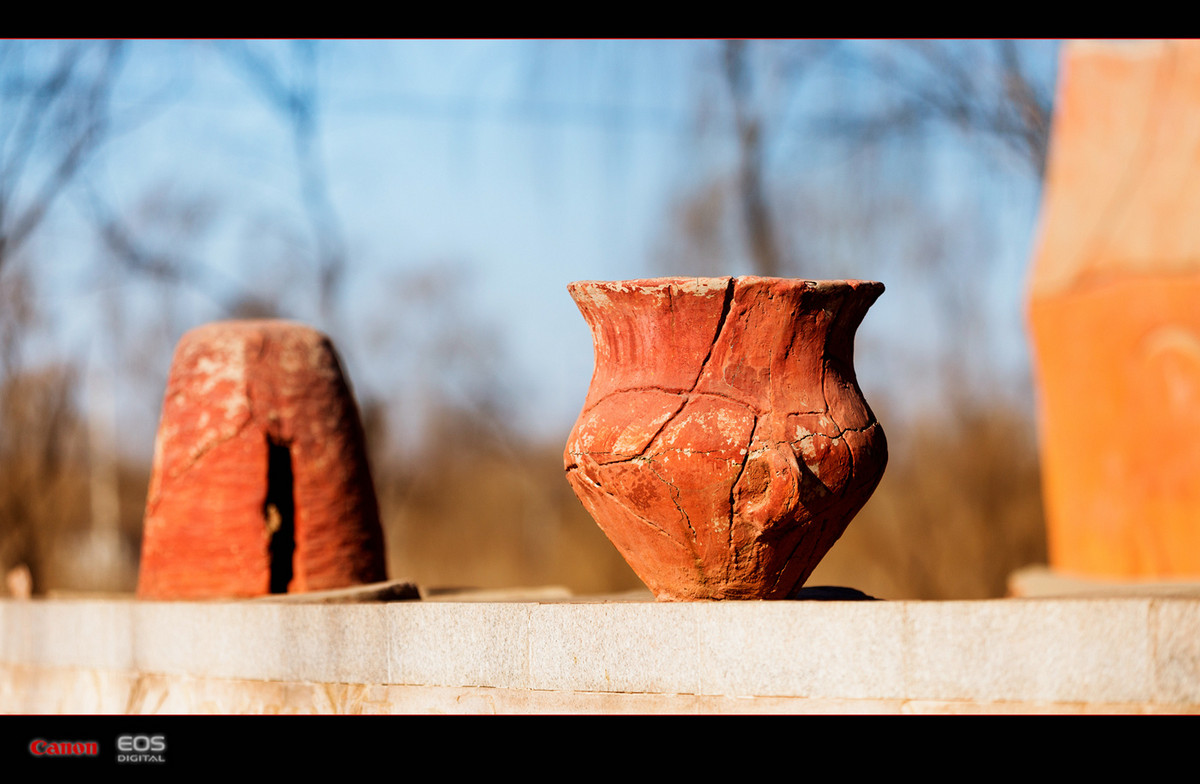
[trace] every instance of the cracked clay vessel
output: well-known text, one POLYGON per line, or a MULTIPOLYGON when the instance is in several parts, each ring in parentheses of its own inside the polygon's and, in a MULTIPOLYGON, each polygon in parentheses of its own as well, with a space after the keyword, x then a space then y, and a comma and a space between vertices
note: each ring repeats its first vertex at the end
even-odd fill
POLYGON ((568 288, 593 333, 595 370, 583 409, 570 435, 564 455, 567 478, 589 513, 659 600, 786 599, 799 588, 876 488, 888 459, 884 434, 858 388, 853 365, 853 337, 867 310, 885 288, 880 283, 864 281, 815 281, 754 277, 722 277, 573 283, 568 288))

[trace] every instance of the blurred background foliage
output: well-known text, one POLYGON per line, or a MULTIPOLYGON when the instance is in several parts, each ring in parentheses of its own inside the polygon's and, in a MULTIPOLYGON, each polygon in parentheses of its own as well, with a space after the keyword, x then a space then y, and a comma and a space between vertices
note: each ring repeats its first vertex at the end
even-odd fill
MULTIPOLYGON (((388 293, 386 307, 370 307, 346 292, 360 266, 361 240, 350 234, 321 148, 336 87, 319 78, 327 42, 173 42, 177 62, 214 62, 272 120, 230 134, 242 148, 284 149, 286 165, 270 176, 277 209, 235 215, 235 196, 210 182, 153 181, 131 196, 103 168, 113 143, 149 121, 167 98, 118 104, 113 97, 153 42, 0 41, 0 571, 28 568, 35 593, 134 588, 150 454, 117 448, 118 407, 153 429, 174 343, 196 321, 186 302, 200 298, 214 318, 292 316, 328 331, 344 355, 359 397, 387 536, 391 575, 431 586, 563 585, 583 594, 625 591, 641 585, 580 506, 563 477, 561 451, 571 422, 540 422, 526 392, 540 378, 515 372, 505 327, 474 306, 473 270, 488 259, 439 258, 394 269, 368 284, 388 293), (54 293, 83 286, 103 304, 87 332, 107 337, 101 352, 90 342, 56 349, 54 293), (61 245, 55 216, 69 207, 92 252, 64 273, 46 263, 61 245), (365 384, 360 369, 376 362, 396 367, 397 385, 365 384), (243 260, 245 274, 233 275, 212 259, 223 252, 243 260), (213 239, 236 223, 233 246, 213 239)), ((1021 328, 1020 272, 1029 254, 1046 155, 1058 49, 1053 41, 646 41, 642 42, 528 42, 503 50, 522 78, 509 110, 544 113, 553 126, 555 105, 537 100, 548 85, 566 85, 579 100, 571 111, 602 130, 625 120, 614 104, 677 112, 687 128, 673 147, 678 172, 644 256, 641 276, 750 274, 883 280, 895 301, 885 330, 863 328, 855 360, 869 401, 887 430, 892 460, 877 492, 809 582, 852 586, 882 598, 979 598, 1003 595, 1008 572, 1046 559, 1027 359, 1005 340, 1021 328), (659 94, 639 75, 682 46, 685 89, 659 94), (1007 223, 990 212, 1004 189, 1024 207, 1007 223), (982 178, 970 200, 944 191, 964 178, 982 178)))

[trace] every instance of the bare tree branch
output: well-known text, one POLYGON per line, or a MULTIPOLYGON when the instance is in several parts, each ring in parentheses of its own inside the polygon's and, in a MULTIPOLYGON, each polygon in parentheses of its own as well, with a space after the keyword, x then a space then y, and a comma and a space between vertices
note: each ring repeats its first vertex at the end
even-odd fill
POLYGON ((23 42, 5 42, 0 58, 13 69, 6 75, 0 99, 0 270, 40 226, 51 207, 107 138, 111 94, 126 52, 125 43, 113 41, 96 44, 73 44, 64 48, 49 73, 29 75, 24 68, 27 51, 23 42), (27 173, 39 167, 47 172, 39 182, 27 182, 37 176, 27 173), (93 69, 85 67, 93 55, 100 61, 93 69))
MULTIPOLYGON (((230 315, 236 314, 250 297, 241 284, 219 269, 187 254, 188 242, 176 240, 170 243, 170 250, 162 250, 163 243, 154 243, 148 232, 131 224, 128 219, 118 214, 95 192, 88 190, 86 204, 93 225, 108 255, 125 270, 143 279, 183 286, 209 299, 230 315)), ((178 204, 171 197, 160 192, 151 192, 160 214, 165 206, 174 215, 159 215, 155 221, 179 223, 177 216, 196 211, 187 204, 178 204)), ((204 225, 184 229, 190 233, 204 230, 204 225)))
POLYGON ((932 41, 909 42, 859 53, 850 66, 867 74, 887 98, 883 108, 860 114, 851 113, 834 116, 825 121, 826 130, 843 138, 869 144, 901 134, 913 133, 942 122, 967 133, 995 138, 1017 155, 1039 180, 1044 175, 1052 102, 1052 85, 1040 84, 1032 77, 1013 40, 962 42, 932 41))
POLYGON ((752 73, 747 63, 746 42, 739 40, 724 41, 722 53, 723 72, 728 85, 733 106, 739 153, 738 194, 749 247, 757 274, 770 277, 780 276, 782 262, 763 179, 762 118, 751 105, 752 73))
POLYGON ((293 60, 299 72, 297 79, 287 81, 270 60, 243 43, 229 43, 222 49, 248 81, 289 125, 299 171, 301 197, 315 245, 316 264, 320 308, 327 318, 332 317, 347 265, 347 252, 341 223, 329 194, 328 176, 317 146, 318 130, 317 47, 313 41, 294 41, 292 45, 293 60))

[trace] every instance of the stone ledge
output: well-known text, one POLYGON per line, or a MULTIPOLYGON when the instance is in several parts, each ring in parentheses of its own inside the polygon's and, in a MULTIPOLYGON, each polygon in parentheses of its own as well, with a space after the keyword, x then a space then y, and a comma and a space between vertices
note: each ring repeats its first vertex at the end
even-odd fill
MULTIPOLYGON (((0 665, 0 702, 7 713, 219 715, 240 714, 266 715, 327 714, 356 715, 385 714, 667 714, 681 715, 822 714, 1028 714, 1129 715, 1182 713, 1180 706, 1106 703, 986 702, 922 700, 832 699, 793 697, 735 697, 707 695, 528 690, 481 687, 457 687, 291 682, 206 678, 178 675, 140 674, 94 670, 0 665)), ((1200 712, 1200 706, 1192 706, 1189 712, 1200 712)))
POLYGON ((927 602, 745 602, 666 604, 647 602, 411 602, 336 605, 240 602, 142 602, 122 599, 0 601, 0 712, 270 712, 276 709, 294 712, 886 712, 1200 712, 1200 599, 1139 597, 927 602))

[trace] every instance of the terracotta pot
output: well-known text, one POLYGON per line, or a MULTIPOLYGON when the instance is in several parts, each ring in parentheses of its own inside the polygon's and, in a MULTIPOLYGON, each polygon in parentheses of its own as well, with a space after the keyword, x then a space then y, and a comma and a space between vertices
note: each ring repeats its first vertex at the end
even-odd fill
POLYGON ((583 410, 569 437, 564 455, 567 476, 580 500, 635 571, 660 600, 733 599, 784 599, 796 592, 878 485, 886 463, 885 435, 859 390, 853 367, 853 337, 866 311, 884 290, 882 283, 861 281, 812 281, 754 277, 576 282, 567 287, 593 332, 596 366, 583 410))

